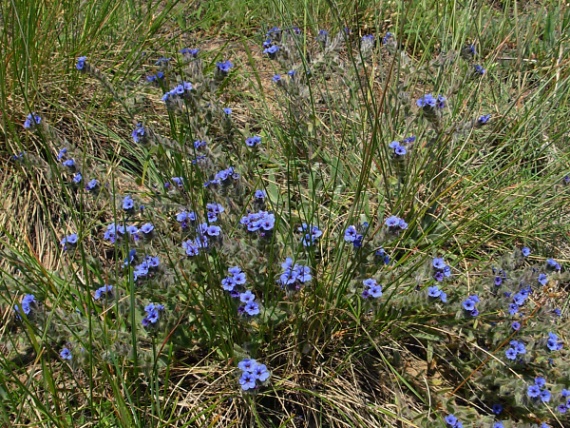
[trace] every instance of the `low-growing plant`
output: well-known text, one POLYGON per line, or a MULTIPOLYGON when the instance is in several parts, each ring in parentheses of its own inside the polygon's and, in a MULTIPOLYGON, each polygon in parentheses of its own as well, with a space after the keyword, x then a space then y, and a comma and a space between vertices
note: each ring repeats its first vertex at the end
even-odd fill
MULTIPOLYGON (((2 228, 3 315, 0 387, 3 421, 41 425, 178 426, 242 425, 247 426, 552 426, 568 424, 570 385, 567 370, 568 247, 562 237, 568 233, 568 155, 559 121, 567 110, 569 74, 556 67, 525 68, 526 46, 516 46, 517 71, 505 66, 499 40, 468 25, 470 10, 481 19, 500 20, 499 12, 473 2, 430 13, 421 2, 414 6, 397 3, 392 10, 402 14, 375 29, 347 25, 335 6, 327 29, 286 25, 262 30, 251 38, 258 44, 254 51, 244 37, 236 47, 179 46, 182 37, 135 58, 127 80, 116 79, 101 52, 80 52, 74 62, 74 80, 91 88, 118 113, 104 127, 86 111, 80 113, 86 128, 109 140, 95 152, 65 133, 55 114, 30 104, 22 120, 20 148, 6 164, 16 183, 30 183, 41 209, 50 219, 34 239, 12 232, 25 223, 17 216, 2 228), (429 34, 415 26, 425 16, 443 27, 429 34), (448 9, 461 13, 460 26, 447 28, 448 9)), ((530 14, 514 29, 534 31, 530 14)))

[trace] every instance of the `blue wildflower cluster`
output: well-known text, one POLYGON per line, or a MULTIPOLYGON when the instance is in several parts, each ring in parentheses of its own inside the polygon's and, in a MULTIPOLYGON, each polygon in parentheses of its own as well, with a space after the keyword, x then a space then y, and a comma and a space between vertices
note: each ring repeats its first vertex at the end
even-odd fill
POLYGON ((311 270, 308 266, 294 263, 290 257, 287 257, 285 261, 280 265, 283 269, 278 281, 282 288, 284 288, 290 291, 299 291, 301 288, 312 280, 311 270))
POLYGON ((514 340, 513 339, 510 343, 510 347, 506 349, 505 354, 507 358, 508 359, 514 361, 518 359, 521 355, 525 355, 527 351, 524 343, 520 341, 514 340))
POLYGON ((24 122, 23 127, 26 129, 32 129, 40 124, 42 120, 40 116, 35 113, 30 113, 26 118, 24 122))
POLYGON ((435 286, 428 287, 428 291, 427 293, 430 298, 435 299, 440 299, 442 303, 447 303, 447 294, 442 290, 441 290, 439 286, 435 285, 435 286))
POLYGON ((238 367, 242 372, 239 378, 239 383, 243 391, 250 391, 255 390, 266 384, 272 374, 268 370, 266 365, 259 363, 253 359, 248 358, 238 362, 238 367))
POLYGON ((409 227, 405 220, 396 216, 390 216, 385 220, 385 224, 389 231, 395 233, 405 230, 409 227))
POLYGON ((182 82, 168 92, 163 95, 162 100, 168 105, 172 105, 172 103, 178 100, 190 97, 193 86, 190 82, 182 82))
POLYGON ((382 296, 382 286, 377 284, 376 280, 372 278, 363 280, 364 289, 361 295, 364 299, 372 298, 377 299, 382 296))
POLYGON ((436 281, 440 282, 447 278, 451 277, 451 268, 445 263, 444 259, 440 257, 437 257, 432 260, 433 277, 436 281))
POLYGON ((265 211, 261 211, 254 213, 250 213, 242 217, 240 221, 240 225, 244 225, 248 232, 256 232, 262 237, 269 237, 275 225, 275 216, 273 213, 265 211))
POLYGON ((160 304, 150 303, 145 306, 144 310, 146 314, 142 321, 143 327, 148 328, 156 325, 159 321, 160 317, 160 313, 164 311, 165 307, 160 304))
POLYGON ((444 419, 447 427, 452 428, 463 428, 463 423, 460 421, 458 419, 454 414, 448 414, 444 419))
POLYGON ((536 377, 534 384, 528 386, 527 391, 527 396, 534 400, 538 400, 543 403, 549 402, 551 398, 551 393, 546 387, 546 381, 544 377, 536 377))
POLYGON ((309 247, 315 244, 322 235, 322 231, 320 230, 318 226, 310 225, 304 223, 297 229, 302 235, 301 242, 304 247, 309 247))

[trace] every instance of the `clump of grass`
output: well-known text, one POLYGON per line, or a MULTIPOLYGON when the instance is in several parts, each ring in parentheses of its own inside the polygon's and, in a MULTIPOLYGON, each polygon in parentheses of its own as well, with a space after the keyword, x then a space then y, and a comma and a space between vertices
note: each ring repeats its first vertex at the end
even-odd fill
MULTIPOLYGON (((327 27, 305 20, 301 29, 292 21, 260 31, 252 40, 211 49, 176 39, 142 56, 144 43, 132 36, 136 49, 126 62, 110 66, 97 51, 69 49, 77 55, 69 88, 98 87, 75 112, 59 110, 64 117, 82 117, 75 129, 29 102, 15 141, 21 141, 7 164, 14 179, 1 184, 14 195, 28 183, 33 192, 7 199, 19 211, 34 203, 37 211, 4 223, 3 281, 2 420, 49 425, 104 424, 115 426, 232 424, 268 426, 296 425, 449 426, 565 423, 567 416, 566 354, 568 254, 562 238, 567 232, 568 155, 559 122, 567 110, 568 74, 550 65, 555 41, 565 25, 550 13, 541 63, 527 67, 527 37, 536 36, 535 21, 515 4, 500 12, 482 3, 427 9, 425 4, 392 6, 399 20, 346 27, 340 5, 331 8, 327 27), (85 130, 98 138, 103 147, 78 143, 85 130), (500 30, 482 31, 481 23, 501 22, 500 30), (116 113, 107 123, 96 116, 106 109, 116 113), (513 69, 504 58, 506 48, 520 67, 513 69), (506 43, 512 31, 518 34, 516 45, 506 43), (514 24, 504 20, 512 12, 514 24)), ((142 18, 179 16, 174 2, 163 10, 125 8, 142 18)), ((298 12, 283 5, 284 16, 298 12)))

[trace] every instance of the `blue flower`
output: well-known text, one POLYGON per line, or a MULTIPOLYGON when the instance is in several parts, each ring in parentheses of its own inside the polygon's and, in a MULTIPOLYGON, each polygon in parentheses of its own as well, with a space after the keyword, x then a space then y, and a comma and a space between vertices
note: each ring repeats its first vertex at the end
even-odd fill
POLYGON ((73 183, 77 184, 81 183, 82 179, 83 178, 81 173, 79 172, 77 172, 73 177, 72 179, 73 183))
POLYGON ((531 254, 531 250, 530 248, 525 246, 521 250, 521 254, 522 252, 523 257, 527 257, 531 254))
POLYGON ((137 238, 136 236, 139 232, 139 228, 134 225, 130 225, 126 227, 126 232, 136 240, 137 238))
POLYGON ((99 184, 98 180, 94 179, 92 179, 86 184, 85 189, 90 192, 96 190, 99 184))
POLYGON ((376 286, 369 287, 368 292, 370 296, 374 298, 378 298, 382 296, 382 286, 378 285, 374 285, 376 286))
POLYGON ((224 110, 223 111, 226 116, 230 116, 232 113, 232 109, 227 107, 222 109, 224 110))
POLYGON ((254 293, 253 293, 249 290, 244 291, 246 292, 240 293, 239 298, 242 303, 248 303, 255 300, 256 297, 254 293))
POLYGON ((233 64, 228 60, 220 62, 216 62, 217 71, 220 75, 225 76, 226 76, 233 67, 233 64))
POLYGON ((511 347, 513 347, 519 355, 520 354, 526 354, 526 349, 524 343, 514 340, 510 342, 511 347))
POLYGON ((154 226, 151 224, 153 223, 146 223, 142 225, 140 229, 141 232, 147 235, 151 233, 154 229, 154 226))
POLYGON ((261 137, 256 135, 257 136, 248 137, 245 142, 248 147, 255 147, 261 143, 262 139, 261 137))
POLYGON ((40 116, 34 112, 29 114, 28 114, 25 121, 24 122, 23 127, 26 129, 31 129, 40 124, 42 120, 40 116))
POLYGON ((498 421, 494 422, 494 423, 492 428, 504 428, 504 426, 502 422, 498 421))
POLYGON ((64 250, 68 250, 68 249, 73 247, 77 244, 78 240, 78 235, 74 233, 63 238, 60 243, 62 245, 63 249, 64 250))
POLYGON ((513 348, 509 348, 505 351, 506 357, 510 360, 515 360, 518 354, 516 350, 513 348))
POLYGON ((244 372, 241 376, 239 380, 242 390, 247 391, 251 389, 255 389, 256 387, 256 376, 252 373, 248 372, 244 372))
POLYGON ((470 311, 474 310, 476 306, 476 302, 472 299, 471 298, 467 298, 467 299, 463 301, 462 306, 466 311, 470 311))
POLYGON ((245 305, 244 310, 249 316, 254 316, 259 314, 260 312, 259 306, 255 301, 251 301, 245 305))
POLYGON ((474 74, 481 76, 483 76, 486 72, 486 71, 482 66, 477 64, 478 65, 474 65, 474 74))
POLYGON ((393 153, 396 157, 400 157, 405 155, 407 152, 406 148, 403 146, 397 141, 393 141, 389 144, 389 148, 393 149, 393 153))
POLYGON ((255 359, 251 359, 247 358, 238 363, 238 368, 245 372, 248 372, 252 373, 256 367, 257 363, 255 359))
POLYGON ((483 115, 478 117, 477 122, 477 124, 481 126, 487 124, 489 121, 491 117, 491 115, 489 114, 485 115, 483 115))
POLYGON ((275 222, 275 214, 264 211, 260 211, 256 213, 249 213, 248 215, 241 218, 240 223, 245 226, 249 232, 254 232, 259 231, 262 236, 265 236, 265 232, 269 232, 274 228, 275 222))
POLYGON ((164 57, 160 57, 155 63, 155 66, 164 66, 168 64, 171 60, 171 58, 164 57))
POLYGON ((433 259, 432 264, 433 269, 442 270, 444 269, 446 265, 443 258, 439 258, 437 257, 433 259))
POLYGON ((537 279, 539 283, 543 286, 545 286, 548 282, 548 278, 546 274, 542 273, 540 274, 539 274, 537 279))
POLYGON ((270 373, 267 368, 265 364, 261 364, 257 363, 252 371, 252 372, 256 377, 259 381, 263 382, 267 380, 270 376, 270 373))
POLYGON ((322 235, 322 231, 316 226, 310 225, 310 226, 304 223, 297 230, 305 235, 301 238, 301 242, 304 247, 308 247, 313 245, 322 235))
POLYGON ((408 224, 402 219, 396 216, 391 216, 386 219, 385 224, 388 228, 391 231, 395 231, 404 230, 408 228, 408 224))
POLYGON ((26 152, 20 152, 19 154, 15 154, 10 157, 10 160, 16 162, 23 160, 24 156, 26 152))
POLYGON ((562 404, 558 406, 557 405, 556 409, 559 413, 564 414, 568 411, 568 405, 562 404))
POLYGON ((327 30, 322 29, 320 30, 319 31, 317 37, 317 41, 324 45, 326 42, 328 38, 328 34, 329 34, 327 30))
POLYGON ((146 141, 146 131, 142 123, 140 121, 136 126, 134 130, 132 132, 132 137, 135 143, 142 143, 146 141))
POLYGON ((555 333, 549 332, 548 335, 549 337, 547 341, 547 347, 552 351, 557 351, 562 349, 563 347, 563 343, 555 333))
POLYGON ((382 260, 385 265, 388 265, 390 262, 390 257, 383 248, 378 248, 375 252, 375 256, 382 260))
POLYGON ((516 321, 515 321, 513 322, 512 322, 511 326, 513 330, 518 331, 521 327, 521 326, 520 322, 516 321))
POLYGON ((382 39, 382 44, 385 45, 391 40, 395 38, 391 32, 387 32, 383 38, 382 39))
POLYGON ((440 296, 442 291, 441 291, 437 285, 435 286, 428 287, 428 296, 434 298, 436 298, 440 296))
POLYGON ((436 108, 441 109, 445 108, 447 98, 442 95, 438 95, 436 102, 436 108))
POLYGON ((546 262, 548 267, 555 270, 561 270, 561 265, 552 258, 550 258, 546 260, 546 262))
POLYGON ((96 290, 94 294, 94 300, 98 300, 112 296, 113 292, 113 286, 111 285, 104 285, 96 290))
POLYGON ((199 50, 198 48, 189 48, 188 47, 181 49, 180 52, 182 55, 189 56, 195 58, 198 56, 199 50))
POLYGON ((207 235, 212 237, 219 236, 221 232, 221 228, 217 226, 213 225, 211 225, 207 227, 206 232, 207 235))
POLYGON ((448 414, 444 419, 447 425, 451 427, 456 427, 458 420, 455 415, 451 414, 448 414))
POLYGON ((263 50, 263 53, 268 55, 270 59, 275 59, 277 54, 280 49, 279 46, 275 45, 273 45, 263 50))
POLYGON ((57 160, 60 161, 67 155, 68 149, 64 147, 60 149, 57 156, 57 160))
POLYGON ((270 37, 272 38, 279 37, 282 31, 278 26, 274 26, 267 30, 266 37, 270 37))
POLYGON ((355 240, 359 235, 355 226, 354 225, 350 225, 345 231, 344 236, 344 240, 347 242, 354 242, 355 240))
POLYGON ((310 272, 310 267, 298 264, 293 264, 293 261, 289 256, 282 265, 283 271, 280 277, 278 282, 281 284, 282 288, 286 287, 295 290, 299 290, 301 286, 311 281, 312 280, 312 276, 310 272))
POLYGON ((148 327, 148 326, 156 324, 159 320, 160 312, 164 311, 164 306, 160 304, 150 303, 144 308, 146 315, 144 319, 143 317, 142 323, 144 327, 148 327))
POLYGON ((513 297, 513 302, 518 306, 519 306, 523 305, 528 297, 528 295, 519 291, 513 297))
POLYGON ((224 290, 232 292, 237 285, 245 285, 247 281, 245 273, 244 273, 239 266, 235 266, 228 269, 229 275, 222 280, 222 286, 224 290))
POLYGON ((128 196, 125 196, 122 202, 122 206, 123 210, 128 211, 129 211, 133 210, 134 206, 134 201, 130 195, 126 195, 128 196))
POLYGON ((416 103, 418 107, 423 108, 434 108, 436 105, 436 100, 433 96, 432 94, 427 94, 417 100, 416 103))
POLYGON ((498 287, 502 285, 503 280, 500 276, 496 276, 494 280, 494 285, 498 287))
POLYGON ((545 377, 539 376, 535 378, 535 382, 534 384, 540 388, 544 388, 546 385, 546 379, 544 378, 545 377))
POLYGON ((86 64, 87 58, 86 56, 82 56, 77 59, 76 68, 79 71, 85 71, 86 69, 86 64))
POLYGON ((493 413, 497 415, 501 414, 503 410, 503 406, 499 403, 495 403, 494 405, 493 403, 492 409, 493 413))
POLYGON ((537 385, 529 385, 527 389, 527 396, 530 398, 536 398, 540 396, 541 394, 541 390, 539 386, 537 385))
POLYGON ((364 290, 361 297, 366 298, 371 297, 376 299, 382 296, 382 286, 377 284, 376 280, 372 278, 367 279, 363 280, 363 285, 365 286, 364 290))
POLYGON ((264 200, 267 196, 267 192, 266 194, 265 190, 256 190, 254 193, 254 198, 260 200, 264 200))
POLYGON ((64 347, 60 352, 60 357, 65 360, 71 360, 72 358, 72 354, 70 350, 66 347, 64 347))
MULTIPOLYGON (((34 295, 32 294, 26 294, 22 299, 21 303, 20 304, 22 310, 24 314, 29 315, 30 315, 32 311, 36 306, 36 299, 34 295)), ((20 307, 18 305, 14 305, 14 310, 17 315, 20 311, 20 307)), ((16 316, 19 317, 19 315, 16 316)))
POLYGON ((195 222, 197 218, 195 212, 192 212, 184 211, 182 212, 177 214, 176 218, 178 222, 182 223, 188 221, 195 222))
POLYGON ((61 164, 64 166, 68 168, 73 169, 75 168, 75 160, 73 159, 67 159, 61 164))
POLYGON ((550 401, 551 395, 550 391, 545 389, 540 392, 540 400, 545 403, 550 401))

